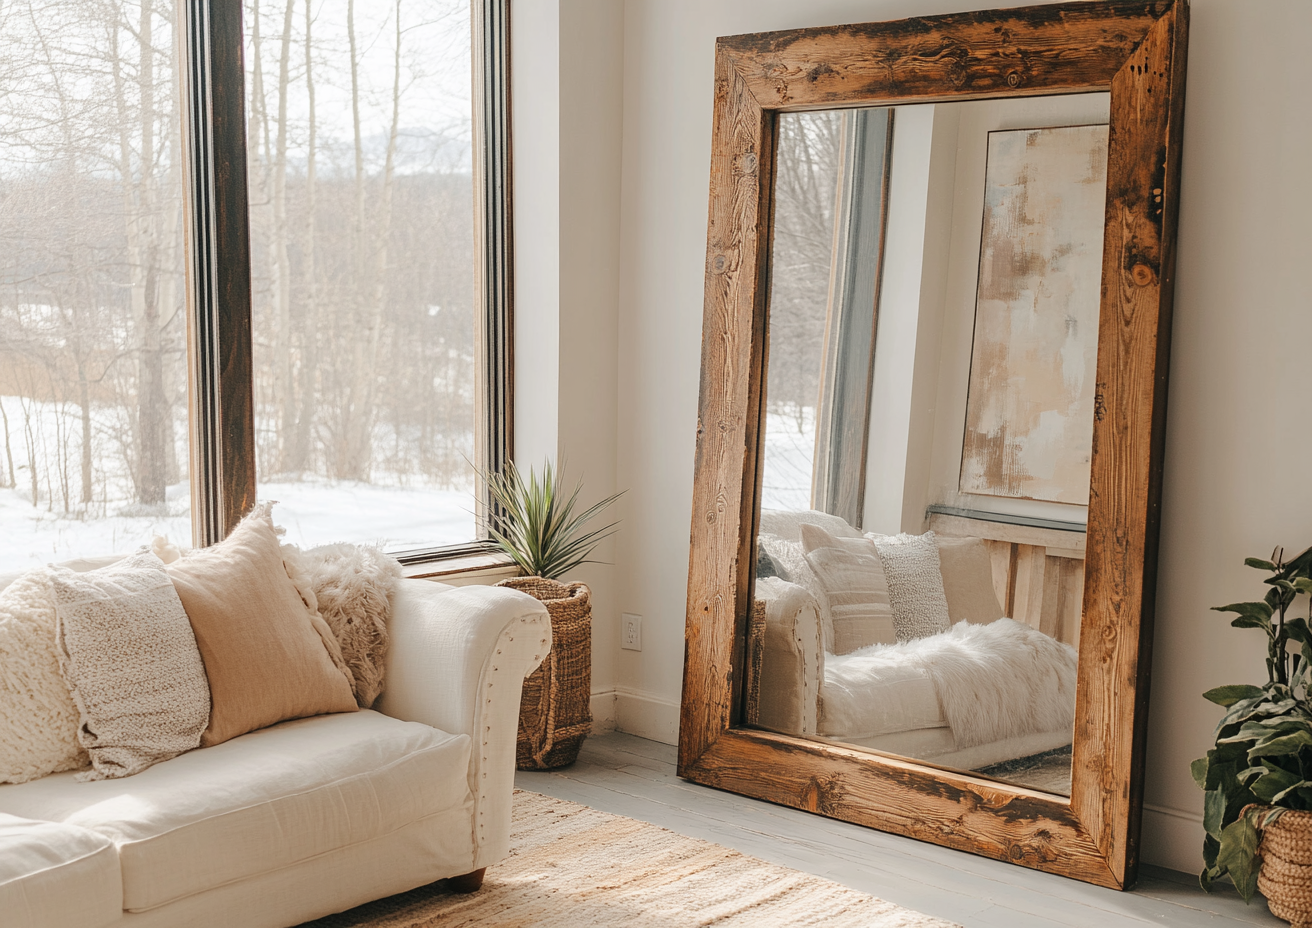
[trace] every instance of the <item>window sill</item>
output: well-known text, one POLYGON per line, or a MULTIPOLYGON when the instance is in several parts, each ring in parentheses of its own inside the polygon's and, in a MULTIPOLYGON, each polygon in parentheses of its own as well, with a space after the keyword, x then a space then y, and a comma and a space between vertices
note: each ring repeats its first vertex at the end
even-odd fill
POLYGON ((519 575, 519 567, 505 554, 490 552, 478 552, 449 557, 403 564, 403 577, 410 579, 423 579, 455 585, 478 584, 488 584, 519 575))

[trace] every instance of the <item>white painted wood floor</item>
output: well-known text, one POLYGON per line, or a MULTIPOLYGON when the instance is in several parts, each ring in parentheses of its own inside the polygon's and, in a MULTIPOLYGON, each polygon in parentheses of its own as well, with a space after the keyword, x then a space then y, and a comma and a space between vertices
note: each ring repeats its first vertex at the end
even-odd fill
POLYGON ((1258 898, 1249 907, 1229 888, 1209 895, 1201 892, 1194 876, 1147 866, 1141 867, 1139 883, 1130 893, 1112 891, 688 783, 675 777, 676 748, 621 733, 604 733, 587 740, 577 764, 557 772, 518 772, 516 786, 655 824, 681 834, 711 841, 778 864, 816 874, 897 904, 974 928, 1037 928, 1041 926, 1136 928, 1143 926, 1283 926, 1258 898))

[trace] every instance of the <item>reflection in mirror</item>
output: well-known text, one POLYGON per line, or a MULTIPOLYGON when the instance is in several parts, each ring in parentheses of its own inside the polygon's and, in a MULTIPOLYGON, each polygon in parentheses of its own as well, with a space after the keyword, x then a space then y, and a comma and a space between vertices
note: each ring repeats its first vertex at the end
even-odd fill
POLYGON ((760 515, 753 615, 749 616, 744 718, 748 725, 904 757, 1069 796, 1094 398, 1107 148, 1108 96, 1086 95, 780 114, 777 141, 760 515))

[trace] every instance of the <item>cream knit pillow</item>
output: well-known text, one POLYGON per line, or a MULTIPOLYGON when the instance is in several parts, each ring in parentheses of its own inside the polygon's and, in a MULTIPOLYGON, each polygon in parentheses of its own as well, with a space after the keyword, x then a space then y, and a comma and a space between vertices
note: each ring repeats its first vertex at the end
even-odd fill
POLYGON ((51 773, 85 766, 89 760, 77 741, 78 710, 60 673, 56 635, 56 610, 49 569, 41 568, 24 574, 0 590, 0 783, 23 783, 51 773))
POLYGON ((52 585, 55 593, 60 666, 80 713, 79 740, 90 755, 94 770, 78 779, 124 778, 198 746, 210 712, 209 689, 199 651, 186 613, 161 559, 144 550, 107 568, 80 574, 65 568, 52 568, 52 585))
POLYGON ((892 536, 870 534, 882 562, 890 596, 893 622, 898 643, 926 637, 950 630, 951 624, 935 537, 932 531, 919 536, 907 534, 892 536))

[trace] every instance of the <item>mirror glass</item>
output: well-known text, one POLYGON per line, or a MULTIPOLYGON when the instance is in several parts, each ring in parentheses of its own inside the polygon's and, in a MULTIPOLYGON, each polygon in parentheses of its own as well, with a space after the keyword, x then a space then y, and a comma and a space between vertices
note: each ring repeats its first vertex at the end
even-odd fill
POLYGON ((1093 417, 1107 157, 1107 93, 780 114, 770 269, 768 349, 754 604, 747 626, 744 718, 746 725, 898 756, 1060 795, 1069 795, 1093 417))

